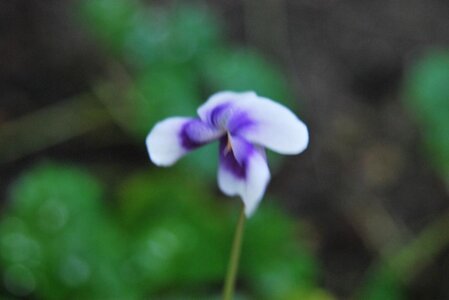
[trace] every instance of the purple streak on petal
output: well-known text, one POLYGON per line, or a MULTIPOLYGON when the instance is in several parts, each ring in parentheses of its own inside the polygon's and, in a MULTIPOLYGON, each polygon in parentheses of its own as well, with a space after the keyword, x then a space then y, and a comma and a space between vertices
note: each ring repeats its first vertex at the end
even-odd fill
POLYGON ((251 156, 255 154, 258 149, 244 139, 237 136, 231 136, 231 141, 229 140, 229 136, 227 135, 220 138, 220 163, 222 167, 234 174, 237 178, 246 179, 248 162, 251 156), (232 150, 228 149, 227 146, 229 142, 232 144, 232 150))
POLYGON ((245 111, 240 110, 234 105, 230 102, 226 102, 217 106, 210 111, 208 118, 208 123, 213 126, 217 128, 221 128, 225 129, 232 134, 236 134, 240 129, 246 129, 254 124, 254 122, 248 115, 245 111))
POLYGON ((246 178, 246 166, 245 162, 243 163, 239 163, 234 156, 233 152, 226 149, 226 147, 228 143, 228 138, 229 137, 225 136, 220 139, 219 151, 220 163, 220 164, 223 168, 227 170, 235 176, 240 179, 242 179, 246 178))
POLYGON ((250 156, 253 155, 256 149, 253 145, 244 139, 238 136, 235 136, 231 135, 232 152, 234 157, 239 164, 241 165, 245 165, 250 156))
POLYGON ((224 127, 227 122, 227 118, 229 117, 229 114, 232 109, 231 107, 233 106, 228 101, 217 106, 209 112, 208 121, 213 127, 220 128, 224 127))
POLYGON ((191 150, 197 148, 214 140, 219 138, 224 133, 198 119, 195 119, 187 122, 183 125, 179 135, 181 142, 182 146, 187 150, 191 150))
POLYGON ((227 129, 231 134, 232 135, 238 135, 239 131, 248 129, 252 126, 256 124, 255 123, 248 115, 249 114, 244 111, 235 111, 230 117, 227 123, 227 129))

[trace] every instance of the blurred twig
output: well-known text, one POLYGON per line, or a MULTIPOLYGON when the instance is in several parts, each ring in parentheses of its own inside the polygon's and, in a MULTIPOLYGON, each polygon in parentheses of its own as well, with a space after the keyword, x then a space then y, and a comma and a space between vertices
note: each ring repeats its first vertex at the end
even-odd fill
POLYGON ((449 236, 447 233, 449 226, 449 212, 447 212, 429 225, 411 242, 396 252, 384 257, 383 264, 388 268, 394 271, 404 284, 408 283, 430 263, 431 263, 432 259, 449 246, 449 236))
POLYGON ((393 217, 385 207, 380 199, 365 196, 360 198, 365 200, 363 202, 352 199, 345 205, 345 211, 348 216, 348 218, 353 224, 353 226, 360 236, 364 241, 365 245, 369 247, 372 251, 376 252, 381 256, 386 256, 394 249, 398 249, 410 235, 406 227, 393 217))
POLYGON ((105 125, 111 122, 111 118, 107 111, 100 105, 91 96, 86 94, 62 102, 36 111, 17 119, 4 123, 0 128, 0 163, 11 162, 29 154, 39 151, 63 142, 105 125))
POLYGON ((129 105, 126 101, 126 93, 133 83, 132 79, 125 69, 118 63, 110 62, 109 79, 92 85, 91 92, 69 99, 33 112, 20 118, 4 123, 0 127, 0 163, 6 163, 14 161, 31 154, 48 148, 89 132, 106 125, 115 122, 126 132, 131 132, 132 117, 129 105))
MULTIPOLYGON (((377 274, 384 275, 392 274, 397 282, 407 285, 427 266, 431 263, 434 258, 449 246, 449 236, 447 233, 449 226, 449 210, 429 225, 417 235, 417 237, 408 244, 398 249, 397 251, 391 252, 383 257, 378 262, 374 264, 372 268, 369 272, 368 278, 374 278, 370 275, 377 274)), ((361 299, 362 291, 358 290, 355 299, 361 299)))
POLYGON ((143 96, 134 85, 134 81, 130 74, 123 65, 111 59, 108 66, 108 80, 96 84, 92 86, 92 91, 97 98, 98 101, 102 103, 109 112, 119 126, 126 132, 133 134, 132 123, 133 125, 133 113, 127 93, 131 88, 134 92, 133 96, 143 98, 143 96))

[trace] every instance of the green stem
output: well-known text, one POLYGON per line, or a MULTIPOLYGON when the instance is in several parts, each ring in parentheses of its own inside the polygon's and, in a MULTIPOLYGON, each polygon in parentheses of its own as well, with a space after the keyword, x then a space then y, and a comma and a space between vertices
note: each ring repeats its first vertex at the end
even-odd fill
POLYGON ((239 259, 241 250, 241 246, 243 238, 244 227, 245 221, 244 204, 242 207, 236 229, 233 242, 230 259, 229 261, 227 273, 225 280, 224 288, 223 293, 223 300, 232 300, 234 291, 235 282, 239 264, 239 259))

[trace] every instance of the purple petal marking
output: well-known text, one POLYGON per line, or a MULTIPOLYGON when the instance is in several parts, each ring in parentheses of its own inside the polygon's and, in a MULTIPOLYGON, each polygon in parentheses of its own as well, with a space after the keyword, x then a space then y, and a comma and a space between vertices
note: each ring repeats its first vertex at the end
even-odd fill
POLYGON ((238 178, 242 179, 246 178, 246 167, 244 163, 239 163, 234 156, 233 152, 226 149, 228 142, 228 138, 229 137, 225 136, 220 139, 219 151, 220 163, 223 168, 227 170, 231 173, 238 178))
POLYGON ((217 129, 205 123, 198 119, 195 119, 187 122, 183 125, 179 135, 181 142, 182 146, 187 150, 192 150, 210 142, 217 139, 225 133, 221 130, 217 129))
POLYGON ((227 123, 227 129, 231 134, 232 135, 238 135, 238 132, 245 129, 248 129, 252 126, 256 124, 255 123, 249 116, 247 112, 243 111, 235 111, 230 117, 227 123))
POLYGON ((225 102, 212 109, 208 117, 208 123, 212 126, 224 129, 232 134, 237 134, 240 129, 246 129, 250 126, 254 125, 255 123, 249 116, 246 112, 241 110, 230 102, 225 102))
POLYGON ((220 163, 224 168, 232 173, 236 177, 241 179, 245 179, 247 175, 247 168, 249 159, 256 151, 255 147, 245 140, 241 138, 236 136, 232 136, 230 141, 228 135, 221 137, 219 149, 220 153, 220 163), (229 141, 232 145, 232 151, 228 147, 229 141))
POLYGON ((231 103, 226 102, 219 105, 212 109, 208 117, 208 120, 211 125, 217 128, 224 127, 227 122, 227 120, 232 109, 231 107, 231 103))

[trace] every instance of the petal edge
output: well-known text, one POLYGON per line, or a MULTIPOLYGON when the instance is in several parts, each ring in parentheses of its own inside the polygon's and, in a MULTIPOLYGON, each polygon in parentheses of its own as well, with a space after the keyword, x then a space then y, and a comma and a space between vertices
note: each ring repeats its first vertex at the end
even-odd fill
POLYGON ((239 195, 244 203, 246 216, 249 217, 254 213, 263 197, 270 178, 270 174, 266 160, 262 149, 258 149, 248 143, 246 144, 251 146, 251 151, 247 152, 246 158, 240 158, 239 163, 232 153, 226 153, 225 145, 222 141, 220 145, 220 164, 218 172, 218 184, 221 191, 228 196, 234 196, 239 195))
POLYGON ((183 126, 193 119, 189 118, 183 117, 172 117, 157 123, 149 133, 146 139, 146 144, 150 159, 153 163, 159 166, 171 166, 181 157, 189 151, 182 146, 182 141, 180 136, 183 126))
POLYGON ((281 154, 298 154, 302 152, 307 148, 309 141, 309 135, 307 127, 293 112, 286 107, 278 103, 267 98, 259 97, 249 103, 245 103, 242 108, 247 112, 249 116, 253 121, 253 125, 249 127, 243 128, 237 134, 253 143, 270 149, 281 154))

